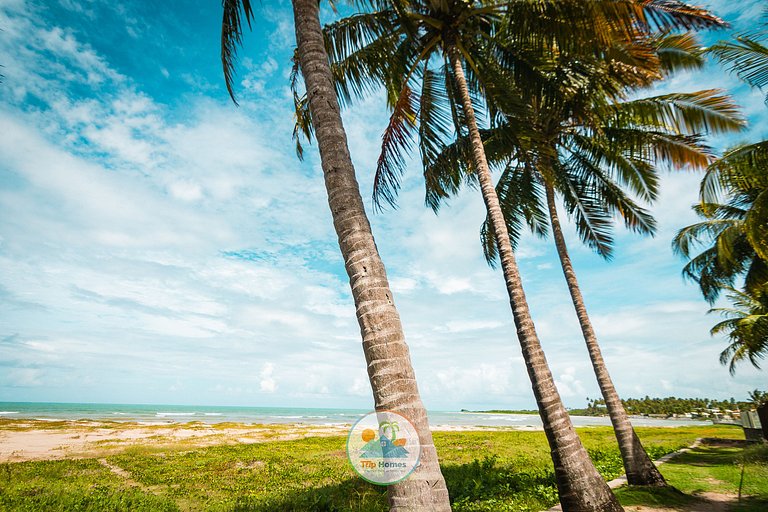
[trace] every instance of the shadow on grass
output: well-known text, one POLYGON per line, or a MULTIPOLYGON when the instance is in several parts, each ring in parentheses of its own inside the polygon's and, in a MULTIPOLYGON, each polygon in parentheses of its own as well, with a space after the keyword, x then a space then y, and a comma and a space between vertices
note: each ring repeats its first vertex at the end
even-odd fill
MULTIPOLYGON (((484 512, 544 510, 557 502, 557 494, 553 472, 549 470, 532 470, 528 472, 518 472, 497 463, 497 457, 487 457, 481 461, 477 460, 467 464, 442 466, 442 470, 450 494, 454 512, 484 512)), ((337 484, 286 491, 281 497, 265 500, 264 496, 240 496, 231 510, 235 512, 270 512, 274 511, 297 512, 374 512, 387 511, 386 488, 367 483, 361 479, 349 479, 337 484)))
POLYGON ((768 508, 768 501, 759 498, 751 497, 746 498, 742 498, 741 502, 736 503, 730 508, 730 512, 765 512, 768 508))
POLYGON ((670 465, 685 465, 705 467, 712 467, 732 464, 739 458, 742 451, 748 444, 746 441, 711 438, 706 438, 702 440, 701 445, 687 452, 683 453, 666 463, 670 465))
POLYGON ((689 507, 703 502, 700 499, 682 492, 672 487, 634 486, 625 486, 616 490, 615 493, 623 506, 631 506, 666 507, 680 508, 689 507))
POLYGON ((273 512, 277 511, 294 512, 383 512, 387 511, 386 488, 367 483, 361 479, 348 479, 337 484, 300 489, 290 489, 278 497, 266 499, 262 496, 242 496, 238 497, 233 507, 227 509, 233 512, 273 512))
POLYGON ((731 512, 765 512, 768 508, 768 502, 758 497, 746 497, 737 502, 735 496, 732 501, 722 502, 714 502, 705 496, 693 496, 682 492, 672 487, 664 488, 637 486, 621 487, 615 492, 623 506, 662 507, 685 511, 714 510, 727 510, 731 512))

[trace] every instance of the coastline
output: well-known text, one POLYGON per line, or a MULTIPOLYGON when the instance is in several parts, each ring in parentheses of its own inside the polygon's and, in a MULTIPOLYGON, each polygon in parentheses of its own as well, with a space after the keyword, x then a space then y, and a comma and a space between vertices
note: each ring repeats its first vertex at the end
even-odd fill
MULTIPOLYGON (((130 449, 164 450, 169 449, 192 449, 216 445, 232 445, 294 440, 316 437, 346 436, 351 426, 365 411, 350 409, 289 408, 170 405, 22 403, 0 402, 0 463, 35 460, 53 460, 109 456, 130 449)), ((441 432, 490 431, 541 431, 543 427, 539 415, 514 412, 450 411, 429 411, 430 430, 441 432)), ((638 418, 632 419, 635 426, 658 427, 710 426, 710 422, 638 418)), ((608 417, 572 416, 575 427, 597 427, 611 425, 608 417)))
MULTIPOLYGON (((257 424, 227 423, 209 424, 198 422, 155 423, 84 420, 65 420, 57 421, 34 419, 4 420, 0 421, 0 463, 15 462, 103 457, 136 447, 144 449, 190 449, 218 445, 250 444, 277 441, 287 441, 315 437, 346 436, 352 424, 318 425, 300 423, 288 424, 257 424)), ((432 431, 452 432, 473 431, 501 431, 505 430, 540 431, 541 427, 528 425, 510 426, 478 426, 444 425, 431 427, 432 431)))
MULTIPOLYGON (((225 424, 266 425, 288 425, 301 424, 319 426, 331 426, 350 425, 371 410, 361 409, 306 408, 302 407, 251 407, 237 406, 133 404, 59 403, 0 402, 0 422, 7 421, 37 420, 50 422, 69 421, 128 422, 153 425, 172 425, 178 423, 199 422, 210 425, 225 424)), ((541 427, 541 420, 537 412, 515 411, 450 411, 428 410, 430 425, 441 428, 454 427, 541 427)), ((711 425, 709 421, 692 420, 679 418, 668 419, 632 416, 633 424, 641 426, 711 425)), ((572 413, 571 417, 575 426, 611 425, 608 416, 579 416, 572 413)))
MULTIPOLYGON (((0 418, 0 463, 40 460, 53 460, 102 457, 139 447, 150 450, 179 449, 192 449, 217 445, 247 444, 304 439, 314 437, 346 436, 353 422, 318 424, 298 421, 291 423, 257 423, 225 422, 209 423, 198 421, 181 422, 133 421, 97 420, 93 419, 65 420, 13 418, 0 418)), ((433 425, 429 428, 435 432, 508 431, 541 431, 543 426, 535 424, 531 415, 521 415, 515 422, 500 424, 443 424, 433 425)), ((660 424, 646 426, 666 427, 698 426, 692 422, 683 423, 656 422, 660 424)), ((606 426, 601 423, 586 423, 579 427, 595 427, 606 426)), ((460 413, 465 414, 489 415, 487 413, 460 413)))

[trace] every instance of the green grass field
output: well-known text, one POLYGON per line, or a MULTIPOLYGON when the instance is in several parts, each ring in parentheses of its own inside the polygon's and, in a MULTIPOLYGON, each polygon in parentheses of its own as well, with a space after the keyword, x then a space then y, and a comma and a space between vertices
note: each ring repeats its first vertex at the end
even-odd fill
MULTIPOLYGON (((299 440, 172 450, 149 447, 132 447, 117 455, 108 456, 103 461, 126 472, 118 475, 97 459, 10 463, 0 464, 0 511, 200 511, 386 511, 385 489, 362 481, 347 463, 344 437, 318 437, 299 440)), ((544 432, 514 431, 484 431, 480 432, 436 432, 434 437, 456 512, 495 511, 536 511, 545 509, 558 501, 544 432)), ((664 466, 664 473, 676 487, 689 494, 708 484, 704 475, 687 470, 715 471, 718 489, 737 493, 741 467, 734 463, 743 450, 730 447, 725 455, 701 449, 714 466, 691 466, 687 454, 664 466)), ((639 428, 637 432, 654 458, 689 445, 698 437, 743 438, 740 428, 714 426, 683 428, 639 428)), ((609 480, 624 473, 611 429, 597 426, 578 430, 599 471, 609 480)), ((768 497, 768 472, 761 481, 751 478, 767 466, 761 454, 748 467, 750 479, 743 492, 768 497)), ((629 502, 659 498, 625 491, 621 500, 629 502)))
POLYGON ((768 508, 768 446, 750 446, 746 448, 739 446, 729 446, 725 443, 714 442, 710 444, 705 444, 691 451, 680 455, 662 467, 662 471, 666 479, 673 484, 676 490, 659 490, 639 488, 620 488, 617 493, 622 503, 629 505, 657 506, 661 504, 673 505, 695 505, 698 501, 695 496, 708 492, 720 493, 738 496, 740 491, 743 498, 735 504, 734 512, 765 512, 768 508))

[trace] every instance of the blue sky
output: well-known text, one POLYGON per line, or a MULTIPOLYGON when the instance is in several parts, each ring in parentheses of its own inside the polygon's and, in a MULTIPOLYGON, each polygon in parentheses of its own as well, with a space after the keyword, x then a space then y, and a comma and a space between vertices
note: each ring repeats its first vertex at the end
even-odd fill
MULTIPOLYGON (((372 404, 354 311, 330 219, 315 146, 308 148, 306 162, 296 160, 291 140, 292 112, 287 80, 294 38, 289 2, 262 2, 241 56, 237 88, 241 107, 232 106, 223 87, 218 51, 221 2, 142 1, 0 0, 0 59, 5 77, 0 88, 0 391, 0 400, 311 406, 370 408, 372 404)), ((371 215, 374 232, 395 293, 424 400, 430 408, 532 407, 534 402, 516 338, 501 275, 484 264, 477 234, 485 213, 478 192, 467 189, 437 216, 425 209, 418 165, 411 163, 397 210, 371 215)), ((568 232, 572 254, 608 365, 621 395, 745 397, 748 390, 765 386, 765 374, 743 365, 733 378, 716 360, 725 340, 708 336, 715 319, 694 286, 681 280, 681 262, 669 249, 675 230, 695 220, 689 206, 696 201, 699 175, 680 171, 663 175, 661 198, 655 208, 660 230, 654 239, 619 232, 615 259, 608 264, 580 246, 570 225, 568 232)), ((520 244, 519 264, 541 338, 566 405, 579 406, 599 394, 551 242, 528 237, 520 244)), ((713 65, 706 72, 676 76, 660 87, 666 91, 723 87, 734 94, 752 123, 747 133, 713 142, 716 146, 768 137, 768 112, 758 91, 751 91, 713 65)), ((367 206, 386 112, 380 98, 372 98, 343 115, 367 206)), ((759 16, 761 2, 718 2, 706 3, 741 30, 759 16)), ((709 42, 728 35, 722 32, 706 36, 709 42)))

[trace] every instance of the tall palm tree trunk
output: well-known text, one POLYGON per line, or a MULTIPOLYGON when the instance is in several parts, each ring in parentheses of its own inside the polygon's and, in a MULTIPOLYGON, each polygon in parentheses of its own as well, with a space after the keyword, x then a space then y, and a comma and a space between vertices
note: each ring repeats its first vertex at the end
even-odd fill
POLYGON ((558 392, 536 332, 526 299, 505 221, 491 177, 482 141, 476 121, 458 49, 450 47, 446 49, 458 87, 469 130, 473 159, 483 197, 495 235, 504 277, 511 304, 518 337, 546 435, 550 446, 561 503, 565 512, 595 512, 623 510, 606 483, 596 470, 576 433, 558 392))
POLYGON ((448 493, 439 465, 425 409, 421 400, 399 316, 394 304, 383 263, 380 258, 364 208, 350 155, 319 20, 318 0, 293 0, 297 46, 319 148, 329 204, 354 299, 376 410, 394 411, 408 418, 418 431, 421 448, 420 464, 407 480, 387 487, 391 511, 451 511, 448 493))
POLYGON ((597 338, 588 315, 586 308, 569 255, 557 212, 554 188, 547 184, 545 188, 550 220, 555 243, 562 268, 587 347, 594 371, 614 429, 629 484, 663 486, 667 485, 663 477, 645 451, 631 424, 610 376, 601 353, 597 338))

